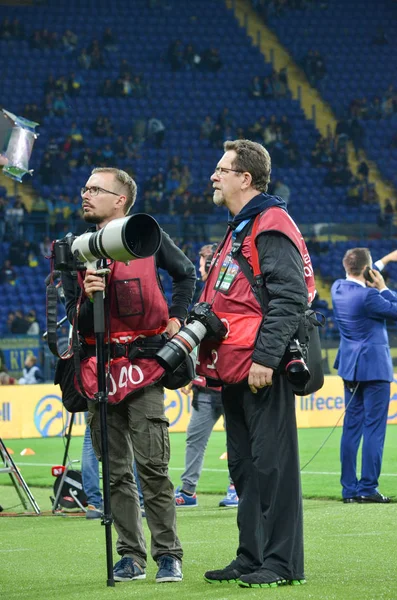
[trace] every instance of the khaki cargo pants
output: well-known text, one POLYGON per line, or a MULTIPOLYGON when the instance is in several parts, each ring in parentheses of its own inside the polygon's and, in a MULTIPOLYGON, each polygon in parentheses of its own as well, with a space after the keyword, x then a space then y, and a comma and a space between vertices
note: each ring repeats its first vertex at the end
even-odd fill
MULTIPOLYGON (((170 455, 170 447, 168 429, 169 422, 165 415, 163 386, 157 384, 140 390, 116 405, 108 405, 107 418, 111 505, 111 510, 118 536, 117 551, 121 556, 129 556, 135 559, 142 567, 146 566, 147 553, 138 494, 132 468, 135 459, 144 498, 144 503, 148 527, 151 533, 151 555, 155 561, 164 554, 171 555, 181 560, 183 552, 176 531, 176 518, 174 489, 168 474, 168 466, 170 455)), ((98 404, 89 402, 89 421, 94 450, 99 459, 101 454, 99 409, 98 404)))

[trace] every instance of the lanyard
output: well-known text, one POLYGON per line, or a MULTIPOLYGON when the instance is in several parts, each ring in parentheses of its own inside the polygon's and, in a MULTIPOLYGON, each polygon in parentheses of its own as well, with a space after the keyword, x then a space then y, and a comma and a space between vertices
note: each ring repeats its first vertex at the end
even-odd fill
MULTIPOLYGON (((232 248, 228 263, 225 266, 224 271, 221 278, 217 284, 214 295, 209 303, 212 307, 216 294, 221 290, 223 282, 228 271, 229 267, 233 260, 233 246, 235 245, 235 241, 238 233, 242 231, 246 225, 250 222, 250 219, 246 219, 240 223, 232 232, 232 248)), ((218 254, 219 255, 221 249, 226 239, 225 238, 219 249, 218 254)))

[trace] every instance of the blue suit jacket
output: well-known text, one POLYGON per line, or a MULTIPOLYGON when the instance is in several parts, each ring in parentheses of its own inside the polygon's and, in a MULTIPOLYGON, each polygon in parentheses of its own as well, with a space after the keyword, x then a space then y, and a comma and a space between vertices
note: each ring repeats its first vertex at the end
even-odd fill
POLYGON ((392 382, 393 378, 393 368, 385 320, 386 318, 397 320, 397 296, 387 289, 381 293, 375 289, 361 286, 357 283, 340 279, 334 283, 331 290, 334 315, 340 330, 341 340, 334 367, 338 369, 338 374, 347 381, 371 381, 380 380, 392 382))

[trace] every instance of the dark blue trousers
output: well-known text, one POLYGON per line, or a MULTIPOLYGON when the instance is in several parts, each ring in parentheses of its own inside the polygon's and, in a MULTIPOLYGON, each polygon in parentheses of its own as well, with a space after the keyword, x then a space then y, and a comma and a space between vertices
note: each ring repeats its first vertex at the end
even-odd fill
MULTIPOLYGON (((344 419, 343 430, 341 441, 341 475, 342 493, 343 499, 360 495, 366 496, 374 494, 378 486, 378 480, 380 476, 390 397, 390 383, 383 381, 369 381, 360 383, 355 395, 347 409, 344 419), (356 472, 357 464, 357 455, 361 439, 363 440, 362 453, 361 477, 358 481, 356 472)), ((352 395, 345 383, 345 407, 349 404, 352 395)))

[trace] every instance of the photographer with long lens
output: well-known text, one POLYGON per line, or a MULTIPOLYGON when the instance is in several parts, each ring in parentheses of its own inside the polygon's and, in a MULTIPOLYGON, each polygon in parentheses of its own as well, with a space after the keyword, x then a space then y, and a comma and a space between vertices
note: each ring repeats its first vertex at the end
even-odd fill
POLYGON ((248 140, 225 141, 224 153, 211 177, 214 189, 213 200, 217 206, 226 206, 230 212, 227 232, 214 257, 200 301, 194 311, 198 321, 206 313, 207 327, 210 331, 200 343, 198 373, 210 381, 222 383, 222 400, 225 414, 229 470, 239 498, 238 514, 239 542, 236 558, 223 569, 205 572, 206 581, 213 583, 237 581, 243 587, 267 587, 287 583, 304 584, 302 506, 294 393, 285 371, 287 346, 315 293, 313 271, 304 241, 296 225, 288 215, 285 202, 266 193, 270 179, 271 161, 267 150, 259 144, 248 140), (251 237, 256 244, 261 273, 268 296, 268 306, 263 307, 234 255, 242 239, 241 254, 252 264, 251 237), (220 320, 223 330, 210 319, 209 311, 220 320), (252 231, 253 221, 260 214, 257 231, 252 231))
MULTIPOLYGON (((164 372, 153 356, 162 338, 176 335, 185 317, 194 292, 196 276, 194 266, 165 232, 161 232, 161 245, 155 255, 126 263, 116 260, 100 260, 99 271, 91 267, 78 272, 77 276, 70 272, 63 272, 62 277, 68 318, 72 322, 77 303, 78 311, 78 330, 83 342, 80 376, 87 396, 93 399, 98 389, 95 350, 93 297, 96 292, 105 292, 106 342, 108 396, 107 419, 111 505, 111 510, 118 536, 117 549, 122 558, 115 564, 113 574, 116 581, 144 580, 147 555, 138 494, 132 470, 134 457, 142 487, 147 521, 151 534, 152 557, 158 564, 156 582, 182 581, 182 550, 176 531, 174 492, 168 473, 170 450, 168 432, 168 421, 165 415, 162 377, 164 372), (172 304, 169 308, 159 281, 158 268, 166 270, 173 280, 172 304)), ((106 246, 105 231, 113 225, 114 220, 125 217, 135 202, 137 189, 134 181, 126 172, 113 168, 96 168, 81 191, 84 221, 94 226, 91 231, 100 231, 96 244, 106 246)), ((88 406, 92 440, 96 454, 100 457, 100 424, 98 402, 89 401, 88 406)), ((88 254, 92 249, 92 235, 86 244, 88 254)))

